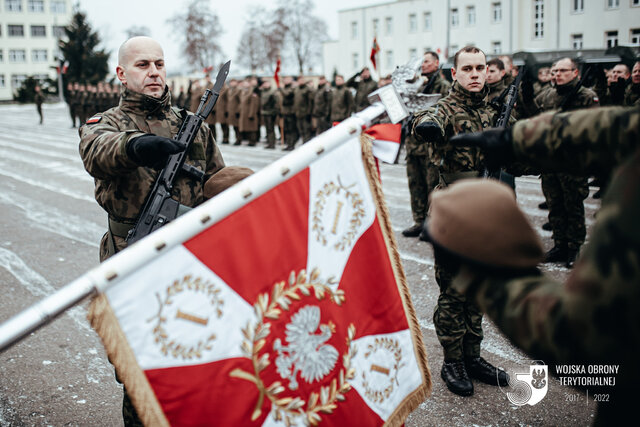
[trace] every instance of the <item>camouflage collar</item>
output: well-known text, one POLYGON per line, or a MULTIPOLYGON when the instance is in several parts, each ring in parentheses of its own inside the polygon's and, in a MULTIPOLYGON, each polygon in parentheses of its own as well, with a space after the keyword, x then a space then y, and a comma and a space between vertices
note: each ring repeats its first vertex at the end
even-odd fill
POLYGON ((486 98, 488 94, 489 90, 486 84, 480 92, 471 92, 467 90, 460 85, 458 81, 454 81, 451 88, 450 96, 460 103, 469 107, 477 107, 482 106, 486 104, 486 98))
POLYGON ((156 98, 137 92, 128 89, 124 86, 121 96, 119 107, 126 112, 138 113, 142 112, 147 115, 152 115, 163 116, 171 109, 171 95, 167 86, 163 94, 160 98, 156 98))
POLYGON ((576 77, 571 81, 563 85, 556 85, 556 89, 559 95, 565 95, 571 92, 578 83, 580 78, 576 77))

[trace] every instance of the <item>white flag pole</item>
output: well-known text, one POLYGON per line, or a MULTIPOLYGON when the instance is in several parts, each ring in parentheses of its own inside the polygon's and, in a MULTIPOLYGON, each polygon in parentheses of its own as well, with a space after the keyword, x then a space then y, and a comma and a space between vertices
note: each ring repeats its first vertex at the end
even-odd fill
POLYGON ((307 167, 311 163, 359 134, 386 112, 392 118, 400 110, 404 111, 404 106, 391 84, 373 93, 372 97, 379 101, 311 140, 306 144, 228 189, 209 201, 192 210, 110 258, 74 281, 0 325, 0 351, 4 350, 92 294, 106 290, 162 253, 199 233, 307 167), (395 96, 400 105, 392 105, 388 102, 395 96))

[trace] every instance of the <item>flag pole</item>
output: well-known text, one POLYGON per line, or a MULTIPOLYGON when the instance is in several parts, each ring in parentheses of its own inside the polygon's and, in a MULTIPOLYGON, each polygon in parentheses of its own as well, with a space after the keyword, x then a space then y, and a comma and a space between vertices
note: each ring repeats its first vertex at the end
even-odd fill
POLYGON ((377 102, 309 141, 298 149, 281 158, 205 203, 192 210, 130 246, 44 299, 34 304, 0 325, 0 352, 5 350, 39 328, 50 322, 69 308, 77 304, 89 296, 106 290, 153 259, 209 227, 304 169, 312 162, 360 134, 386 112, 391 116, 398 111, 398 107, 390 108, 385 96, 376 96, 379 90, 371 94, 377 102))

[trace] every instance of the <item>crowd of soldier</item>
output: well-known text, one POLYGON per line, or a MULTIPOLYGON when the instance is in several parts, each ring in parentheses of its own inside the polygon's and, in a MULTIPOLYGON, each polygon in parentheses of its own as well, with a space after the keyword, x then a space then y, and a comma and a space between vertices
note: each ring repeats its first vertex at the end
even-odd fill
POLYGON ((80 126, 85 123, 87 119, 96 114, 107 110, 118 105, 120 98, 121 85, 117 84, 111 84, 103 82, 99 82, 96 84, 74 82, 76 83, 68 83, 65 93, 65 99, 68 106, 72 122, 72 127, 80 126))

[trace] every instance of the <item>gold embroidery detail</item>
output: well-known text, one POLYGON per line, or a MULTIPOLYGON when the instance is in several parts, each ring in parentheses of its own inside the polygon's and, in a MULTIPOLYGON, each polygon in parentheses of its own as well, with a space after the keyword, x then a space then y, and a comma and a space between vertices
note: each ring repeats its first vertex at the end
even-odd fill
POLYGON ((364 355, 365 359, 369 358, 375 352, 381 350, 391 354, 395 362, 391 369, 372 363, 370 366, 370 372, 377 372, 390 377, 388 386, 381 390, 373 388, 369 383, 369 379, 365 370, 362 371, 362 385, 365 391, 365 396, 374 402, 382 403, 391 396, 394 390, 394 384, 399 386, 398 377, 399 369, 406 364, 401 363, 402 357, 402 350, 398 340, 384 337, 377 337, 373 343, 368 345, 366 353, 364 355))
POLYGON ((263 348, 270 333, 271 324, 268 320, 278 320, 283 309, 288 311, 292 302, 300 300, 302 296, 312 296, 321 301, 327 295, 334 304, 341 305, 345 300, 344 291, 339 289, 334 292, 330 286, 336 284, 332 278, 328 279, 326 284, 317 282, 320 276, 318 269, 313 269, 309 278, 303 269, 296 275, 292 270, 288 282, 282 281, 275 284, 270 297, 268 293, 260 294, 254 308, 258 321, 253 327, 250 322, 242 330, 244 337, 242 348, 244 354, 252 360, 254 372, 250 373, 239 369, 234 369, 229 375, 255 383, 260 393, 251 417, 252 421, 260 417, 265 396, 270 400, 274 409, 274 417, 276 421, 283 421, 287 427, 295 423, 298 417, 305 417, 303 423, 314 426, 323 420, 319 413, 330 414, 337 406, 337 402, 346 400, 344 394, 350 390, 351 386, 348 380, 355 378, 355 368, 351 367, 351 362, 357 351, 353 341, 356 332, 353 324, 349 324, 346 342, 347 350, 343 355, 343 368, 339 371, 338 379, 334 378, 328 386, 320 387, 319 392, 312 392, 306 401, 299 397, 282 397, 285 388, 279 380, 266 387, 259 374, 270 364, 269 353, 258 354, 263 348))

